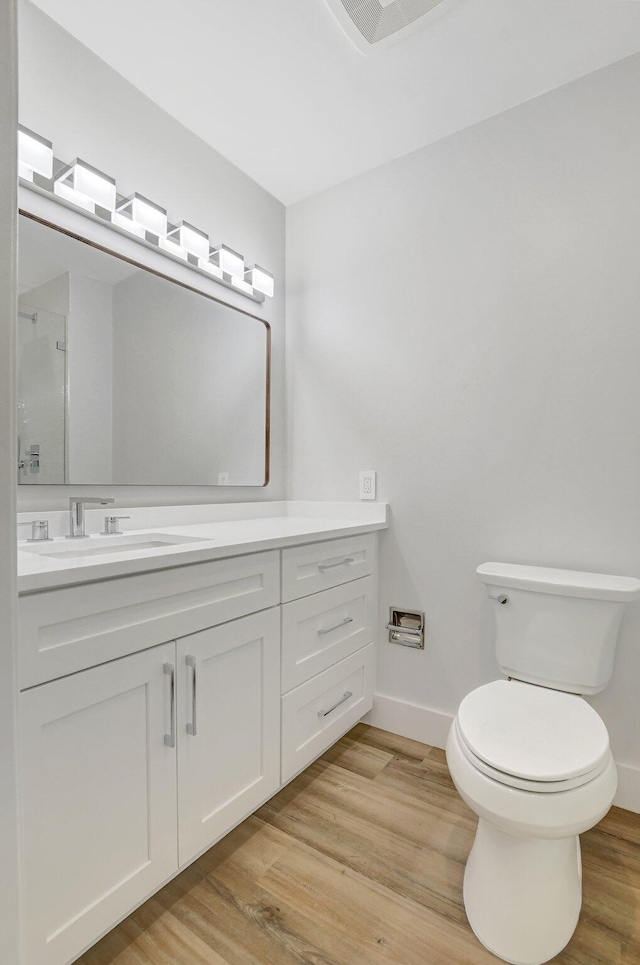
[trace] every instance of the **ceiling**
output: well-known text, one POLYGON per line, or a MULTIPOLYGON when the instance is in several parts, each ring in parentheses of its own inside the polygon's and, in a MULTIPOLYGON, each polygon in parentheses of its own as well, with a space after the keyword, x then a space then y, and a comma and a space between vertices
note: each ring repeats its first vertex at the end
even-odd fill
POLYGON ((74 0, 37 0, 35 4, 164 109, 287 205, 408 153, 640 50, 640 3, 635 0, 446 0, 425 17, 424 28, 393 45, 363 56, 347 37, 324 0, 111 0, 108 4, 74 0))

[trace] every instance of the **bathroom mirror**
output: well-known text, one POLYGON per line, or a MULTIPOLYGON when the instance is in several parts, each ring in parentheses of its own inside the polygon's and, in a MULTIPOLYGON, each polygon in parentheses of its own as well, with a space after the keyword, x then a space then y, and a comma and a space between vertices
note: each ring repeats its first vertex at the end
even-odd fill
POLYGON ((125 485, 208 485, 263 486, 268 482, 270 328, 262 319, 227 305, 197 289, 171 279, 71 233, 23 212, 19 229, 17 351, 18 442, 17 447, 18 480, 20 484, 125 485))

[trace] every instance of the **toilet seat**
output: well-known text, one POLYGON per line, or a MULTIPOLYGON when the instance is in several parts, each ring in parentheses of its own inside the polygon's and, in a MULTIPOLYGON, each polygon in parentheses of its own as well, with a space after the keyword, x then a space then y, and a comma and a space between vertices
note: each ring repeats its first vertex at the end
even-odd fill
POLYGON ((608 764, 610 753, 608 731, 598 715, 581 697, 517 681, 498 680, 477 689, 467 696, 460 706, 455 724, 456 732, 463 753, 476 768, 497 782, 516 788, 543 793, 563 791, 588 783, 602 773, 608 764))

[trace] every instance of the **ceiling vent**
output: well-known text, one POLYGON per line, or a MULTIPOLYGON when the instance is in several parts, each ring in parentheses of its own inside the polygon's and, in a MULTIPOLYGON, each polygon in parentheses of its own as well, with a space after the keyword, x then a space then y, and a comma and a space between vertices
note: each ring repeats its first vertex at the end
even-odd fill
POLYGON ((329 6, 351 39, 361 51, 367 53, 381 47, 385 47, 415 31, 425 25, 424 17, 445 0, 326 0, 329 6))

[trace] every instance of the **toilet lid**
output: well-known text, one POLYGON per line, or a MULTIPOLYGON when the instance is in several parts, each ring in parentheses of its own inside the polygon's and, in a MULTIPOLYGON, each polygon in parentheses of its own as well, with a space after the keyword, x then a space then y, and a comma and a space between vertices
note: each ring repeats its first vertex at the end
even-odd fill
POLYGON ((596 712, 581 697, 517 681, 498 680, 476 689, 461 702, 457 717, 459 733, 473 754, 497 771, 530 781, 557 782, 588 774, 603 765, 609 754, 609 739, 606 727, 596 712))

